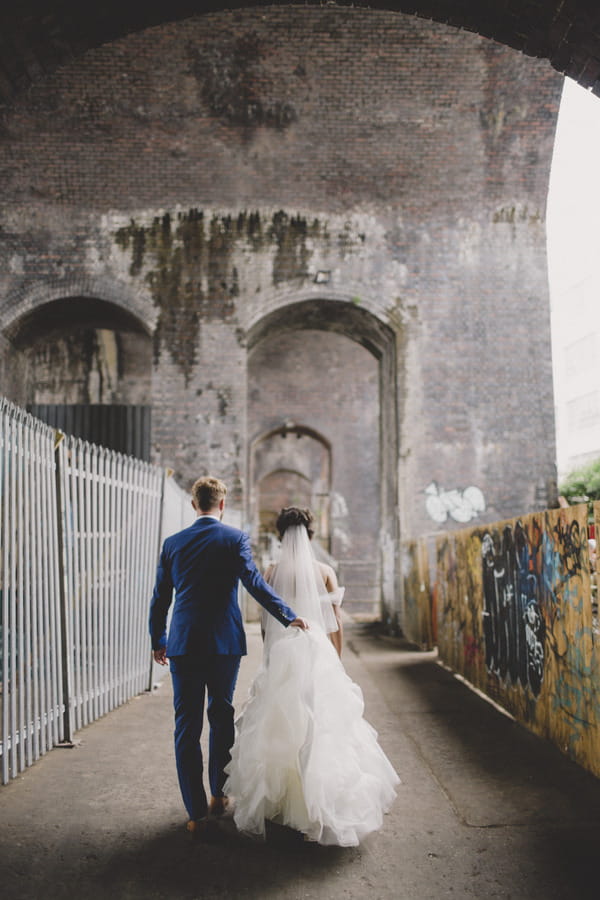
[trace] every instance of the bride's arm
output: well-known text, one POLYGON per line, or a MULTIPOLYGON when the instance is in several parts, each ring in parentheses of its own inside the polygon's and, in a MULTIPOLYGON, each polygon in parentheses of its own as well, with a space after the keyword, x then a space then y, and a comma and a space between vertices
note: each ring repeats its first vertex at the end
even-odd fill
MULTIPOLYGON (((332 609, 338 626, 338 630, 330 633, 329 637, 335 648, 339 657, 341 657, 343 645, 343 625, 341 615, 340 605, 332 602, 332 609)), ((328 593, 333 593, 338 590, 338 584, 337 577, 333 568, 321 562, 320 567, 321 573, 328 593)))
MULTIPOLYGON (((270 585, 274 567, 273 564, 269 564, 263 575, 265 581, 270 585)), ((264 643, 265 637, 265 625, 264 627, 265 615, 264 610, 261 610, 261 636, 264 643)))

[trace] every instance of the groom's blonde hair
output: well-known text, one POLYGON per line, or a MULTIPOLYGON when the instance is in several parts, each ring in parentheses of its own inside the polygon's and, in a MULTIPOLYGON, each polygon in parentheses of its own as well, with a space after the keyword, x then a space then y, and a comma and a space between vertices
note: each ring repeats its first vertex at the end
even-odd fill
POLYGON ((227 486, 220 480, 211 476, 204 476, 196 480, 192 487, 192 496, 198 509, 202 512, 216 508, 227 493, 227 486))

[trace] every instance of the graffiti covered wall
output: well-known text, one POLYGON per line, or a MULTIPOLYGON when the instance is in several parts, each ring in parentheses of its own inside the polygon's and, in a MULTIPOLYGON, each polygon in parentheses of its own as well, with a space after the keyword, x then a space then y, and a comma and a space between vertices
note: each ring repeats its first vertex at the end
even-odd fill
POLYGON ((404 595, 404 605, 403 630, 406 637, 425 650, 431 650, 436 644, 434 609, 432 601, 433 596, 430 587, 428 548, 424 541, 410 541, 402 544, 402 564, 404 595))
MULTIPOLYGON (((436 547, 436 578, 437 634, 440 659, 509 711, 515 718, 540 735, 555 742, 562 751, 600 777, 600 634, 592 609, 592 584, 587 538, 587 510, 585 504, 567 509, 549 510, 502 522, 438 536, 436 547)), ((596 528, 600 527, 600 503, 595 505, 596 528)), ((407 623, 416 619, 407 602, 407 623)), ((423 601, 430 605, 430 599, 422 594, 423 601)))

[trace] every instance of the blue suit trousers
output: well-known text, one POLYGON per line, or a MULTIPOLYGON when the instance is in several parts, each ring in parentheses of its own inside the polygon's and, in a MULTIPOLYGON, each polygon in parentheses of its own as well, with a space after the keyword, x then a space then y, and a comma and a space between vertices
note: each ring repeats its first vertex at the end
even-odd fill
POLYGON ((175 728, 174 732, 176 764, 180 787, 185 807, 191 820, 199 820, 207 814, 207 798, 203 783, 203 758, 200 743, 203 724, 205 697, 208 693, 207 715, 210 727, 209 742, 209 783, 212 796, 221 797, 226 777, 224 769, 230 759, 230 750, 234 741, 234 712, 232 701, 241 659, 239 655, 215 655, 199 658, 194 655, 175 656, 170 658, 170 668, 174 694, 175 728))

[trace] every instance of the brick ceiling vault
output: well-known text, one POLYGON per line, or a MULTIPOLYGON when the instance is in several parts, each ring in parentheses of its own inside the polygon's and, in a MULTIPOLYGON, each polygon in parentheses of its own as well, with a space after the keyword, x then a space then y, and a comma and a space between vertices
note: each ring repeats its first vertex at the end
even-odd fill
MULTIPOLYGON (((83 3, 79 0, 19 0, 0 13, 0 103, 6 103, 14 94, 47 72, 86 50, 154 25, 208 12, 247 7, 294 5, 286 0, 248 0, 131 0, 97 0, 93 3, 83 3)), ((413 14, 472 31, 535 57, 548 59, 554 67, 600 95, 600 3, 596 0, 369 0, 341 0, 333 5, 392 10, 413 14)), ((320 0, 312 5, 324 6, 320 0)))

